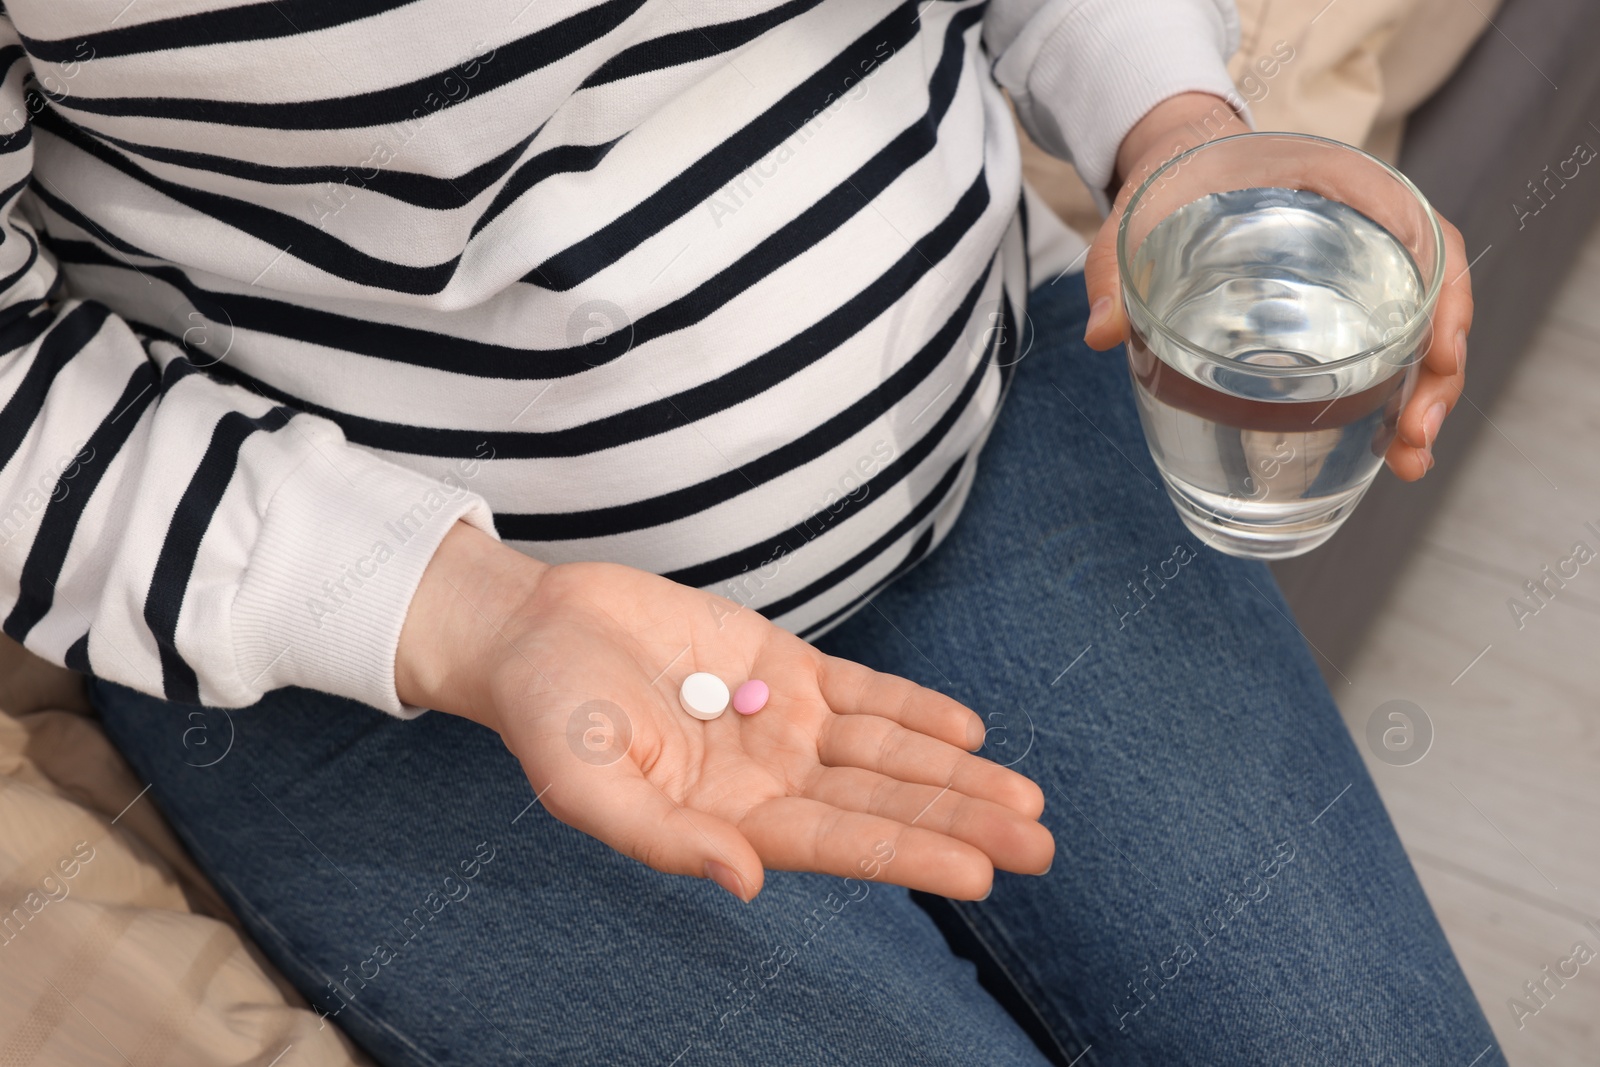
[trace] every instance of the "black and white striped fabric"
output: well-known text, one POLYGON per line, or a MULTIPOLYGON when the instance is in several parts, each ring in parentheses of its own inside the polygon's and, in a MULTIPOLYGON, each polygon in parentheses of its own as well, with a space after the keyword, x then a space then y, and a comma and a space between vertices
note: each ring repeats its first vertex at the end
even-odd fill
POLYGON ((5 632, 48 658, 175 700, 237 707, 290 683, 347 695, 404 716, 392 682, 395 643, 423 566, 452 522, 467 520, 544 560, 613 559, 720 592, 807 637, 823 632, 932 548, 954 520, 1016 358, 1029 266, 1018 153, 1002 82, 1031 131, 1103 189, 1122 135, 1152 104, 1179 91, 1231 92, 1223 61, 1236 44, 1236 18, 1222 0, 274 0, 6 0, 0 41, 0 608, 5 632))

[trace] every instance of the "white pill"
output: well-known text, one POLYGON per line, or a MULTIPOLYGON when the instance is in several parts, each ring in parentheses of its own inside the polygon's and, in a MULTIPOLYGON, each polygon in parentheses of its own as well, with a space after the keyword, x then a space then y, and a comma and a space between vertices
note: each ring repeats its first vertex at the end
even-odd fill
POLYGON ((682 684, 679 695, 682 706, 691 715, 700 720, 712 720, 723 714, 730 701, 730 691, 721 679, 709 673, 698 672, 688 676, 682 684))

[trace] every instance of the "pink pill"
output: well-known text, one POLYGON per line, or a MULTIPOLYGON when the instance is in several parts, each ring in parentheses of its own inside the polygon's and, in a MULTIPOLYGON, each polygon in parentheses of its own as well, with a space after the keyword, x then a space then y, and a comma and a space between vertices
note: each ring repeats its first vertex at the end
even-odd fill
POLYGON ((733 707, 739 714, 750 715, 761 710, 768 701, 770 693, 768 685, 763 681, 751 679, 740 685, 733 695, 732 702, 733 707))

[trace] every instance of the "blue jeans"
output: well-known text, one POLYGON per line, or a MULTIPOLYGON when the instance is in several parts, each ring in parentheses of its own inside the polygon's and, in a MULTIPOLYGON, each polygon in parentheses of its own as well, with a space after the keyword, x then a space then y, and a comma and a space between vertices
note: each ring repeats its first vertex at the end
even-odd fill
POLYGON ((821 643, 828 650, 950 693, 990 719, 988 754, 1040 782, 1059 853, 1046 877, 999 876, 987 901, 959 904, 882 885, 811 874, 771 873, 758 901, 746 906, 708 882, 658 874, 550 818, 496 734, 438 712, 408 723, 321 693, 283 689, 243 712, 198 711, 97 682, 92 691, 112 737, 154 789, 151 793, 269 956, 308 998, 383 1064, 930 1065, 1429 1064, 1486 1067, 1503 1061, 1336 709, 1267 570, 1202 547, 1177 520, 1143 445, 1122 353, 1093 353, 1080 342, 1087 309, 1076 277, 1037 290, 1029 309, 1039 340, 1020 364, 961 520, 942 546, 821 643))

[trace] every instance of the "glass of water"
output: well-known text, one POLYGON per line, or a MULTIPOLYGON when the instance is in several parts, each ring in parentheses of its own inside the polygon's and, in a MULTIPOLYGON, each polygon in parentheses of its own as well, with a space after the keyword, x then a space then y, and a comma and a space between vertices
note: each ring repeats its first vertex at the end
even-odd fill
POLYGON ((1178 155, 1147 179, 1128 203, 1118 234, 1117 255, 1131 336, 1128 357, 1142 425, 1154 460, 1182 519, 1203 541, 1230 555, 1258 559, 1289 558, 1322 545, 1352 511, 1379 470, 1431 336, 1430 319, 1443 282, 1444 238, 1434 212, 1412 182, 1387 164, 1348 145, 1314 136, 1254 132, 1216 140, 1178 155))

